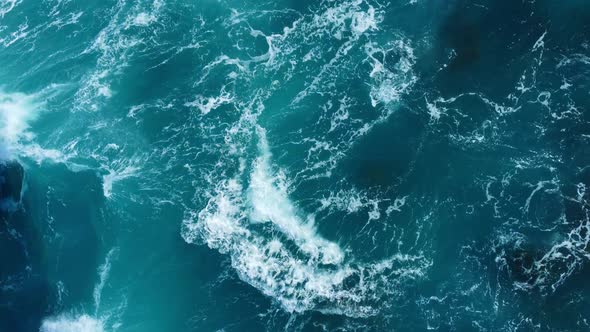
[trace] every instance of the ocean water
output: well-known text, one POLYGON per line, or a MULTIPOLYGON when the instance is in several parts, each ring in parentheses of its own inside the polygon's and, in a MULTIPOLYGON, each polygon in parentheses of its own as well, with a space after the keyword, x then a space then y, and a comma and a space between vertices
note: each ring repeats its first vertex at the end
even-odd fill
POLYGON ((590 19, 590 3, 586 0, 86 0, 0 0, 0 332, 366 331, 590 331, 590 19))

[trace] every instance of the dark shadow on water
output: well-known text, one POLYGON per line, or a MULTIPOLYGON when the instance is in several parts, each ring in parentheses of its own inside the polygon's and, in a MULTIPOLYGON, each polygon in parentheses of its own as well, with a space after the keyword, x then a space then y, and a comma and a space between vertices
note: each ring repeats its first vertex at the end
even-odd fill
POLYGON ((364 188, 379 187, 386 187, 390 185, 399 183, 401 179, 405 177, 410 170, 421 142, 423 129, 425 124, 421 118, 408 109, 400 108, 390 119, 387 123, 376 126, 352 148, 342 167, 342 175, 348 178, 352 182, 364 188))
MULTIPOLYGON (((0 212, 0 285, 0 326, 2 331, 38 331, 43 318, 61 313, 72 308, 79 309, 80 303, 91 303, 93 289, 96 279, 100 241, 95 229, 103 203, 101 184, 97 176, 92 172, 72 172, 64 166, 43 164, 43 165, 26 165, 26 174, 15 172, 3 172, 11 174, 10 183, 25 183, 22 199, 13 211, 9 212, 5 210, 0 212), (61 284, 65 293, 58 289, 61 284)), ((17 186, 11 186, 10 191, 21 191, 17 186)), ((4 185, 3 196, 8 186, 4 185)))
POLYGON ((24 170, 21 165, 15 162, 0 164, 0 200, 7 202, 0 211, 0 331, 37 331, 50 294, 49 285, 44 276, 45 272, 42 267, 41 258, 40 236, 32 225, 30 217, 20 206, 20 200, 22 185, 24 178, 24 170))
POLYGON ((444 95, 455 95, 461 92, 480 89, 486 93, 493 93, 503 97, 511 90, 521 74, 521 70, 514 70, 525 64, 529 57, 524 57, 530 52, 533 45, 545 30, 546 17, 539 15, 531 15, 535 10, 534 4, 524 1, 477 1, 457 0, 455 1, 443 1, 440 5, 440 21, 435 29, 437 36, 433 49, 435 63, 433 70, 443 69, 434 76, 444 95))

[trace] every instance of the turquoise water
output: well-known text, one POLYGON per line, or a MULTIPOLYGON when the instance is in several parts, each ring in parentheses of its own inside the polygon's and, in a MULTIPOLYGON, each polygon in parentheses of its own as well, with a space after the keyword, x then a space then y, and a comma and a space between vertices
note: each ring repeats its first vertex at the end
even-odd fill
POLYGON ((577 331, 590 330, 590 195, 590 6, 586 1, 338 0, 329 1, 145 0, 0 0, 0 331, 88 332, 233 331, 577 331))

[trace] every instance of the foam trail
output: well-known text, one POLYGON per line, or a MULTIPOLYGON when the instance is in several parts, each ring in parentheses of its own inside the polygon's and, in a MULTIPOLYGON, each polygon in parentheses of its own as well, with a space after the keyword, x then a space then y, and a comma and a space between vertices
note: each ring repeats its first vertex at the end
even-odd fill
POLYGON ((102 292, 106 283, 107 279, 108 279, 111 268, 111 263, 114 255, 116 254, 117 250, 116 248, 112 248, 108 253, 103 264, 99 268, 99 282, 95 286, 93 293, 94 300, 95 306, 95 315, 97 314, 100 307, 101 299, 102 292))

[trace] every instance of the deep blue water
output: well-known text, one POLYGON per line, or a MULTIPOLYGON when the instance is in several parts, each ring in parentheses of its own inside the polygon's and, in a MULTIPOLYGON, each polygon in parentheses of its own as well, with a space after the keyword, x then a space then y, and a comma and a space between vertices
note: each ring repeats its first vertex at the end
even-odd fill
POLYGON ((402 0, 259 1, 241 0, 0 0, 0 332, 350 331, 589 331, 590 323, 590 4, 585 0, 402 0))

